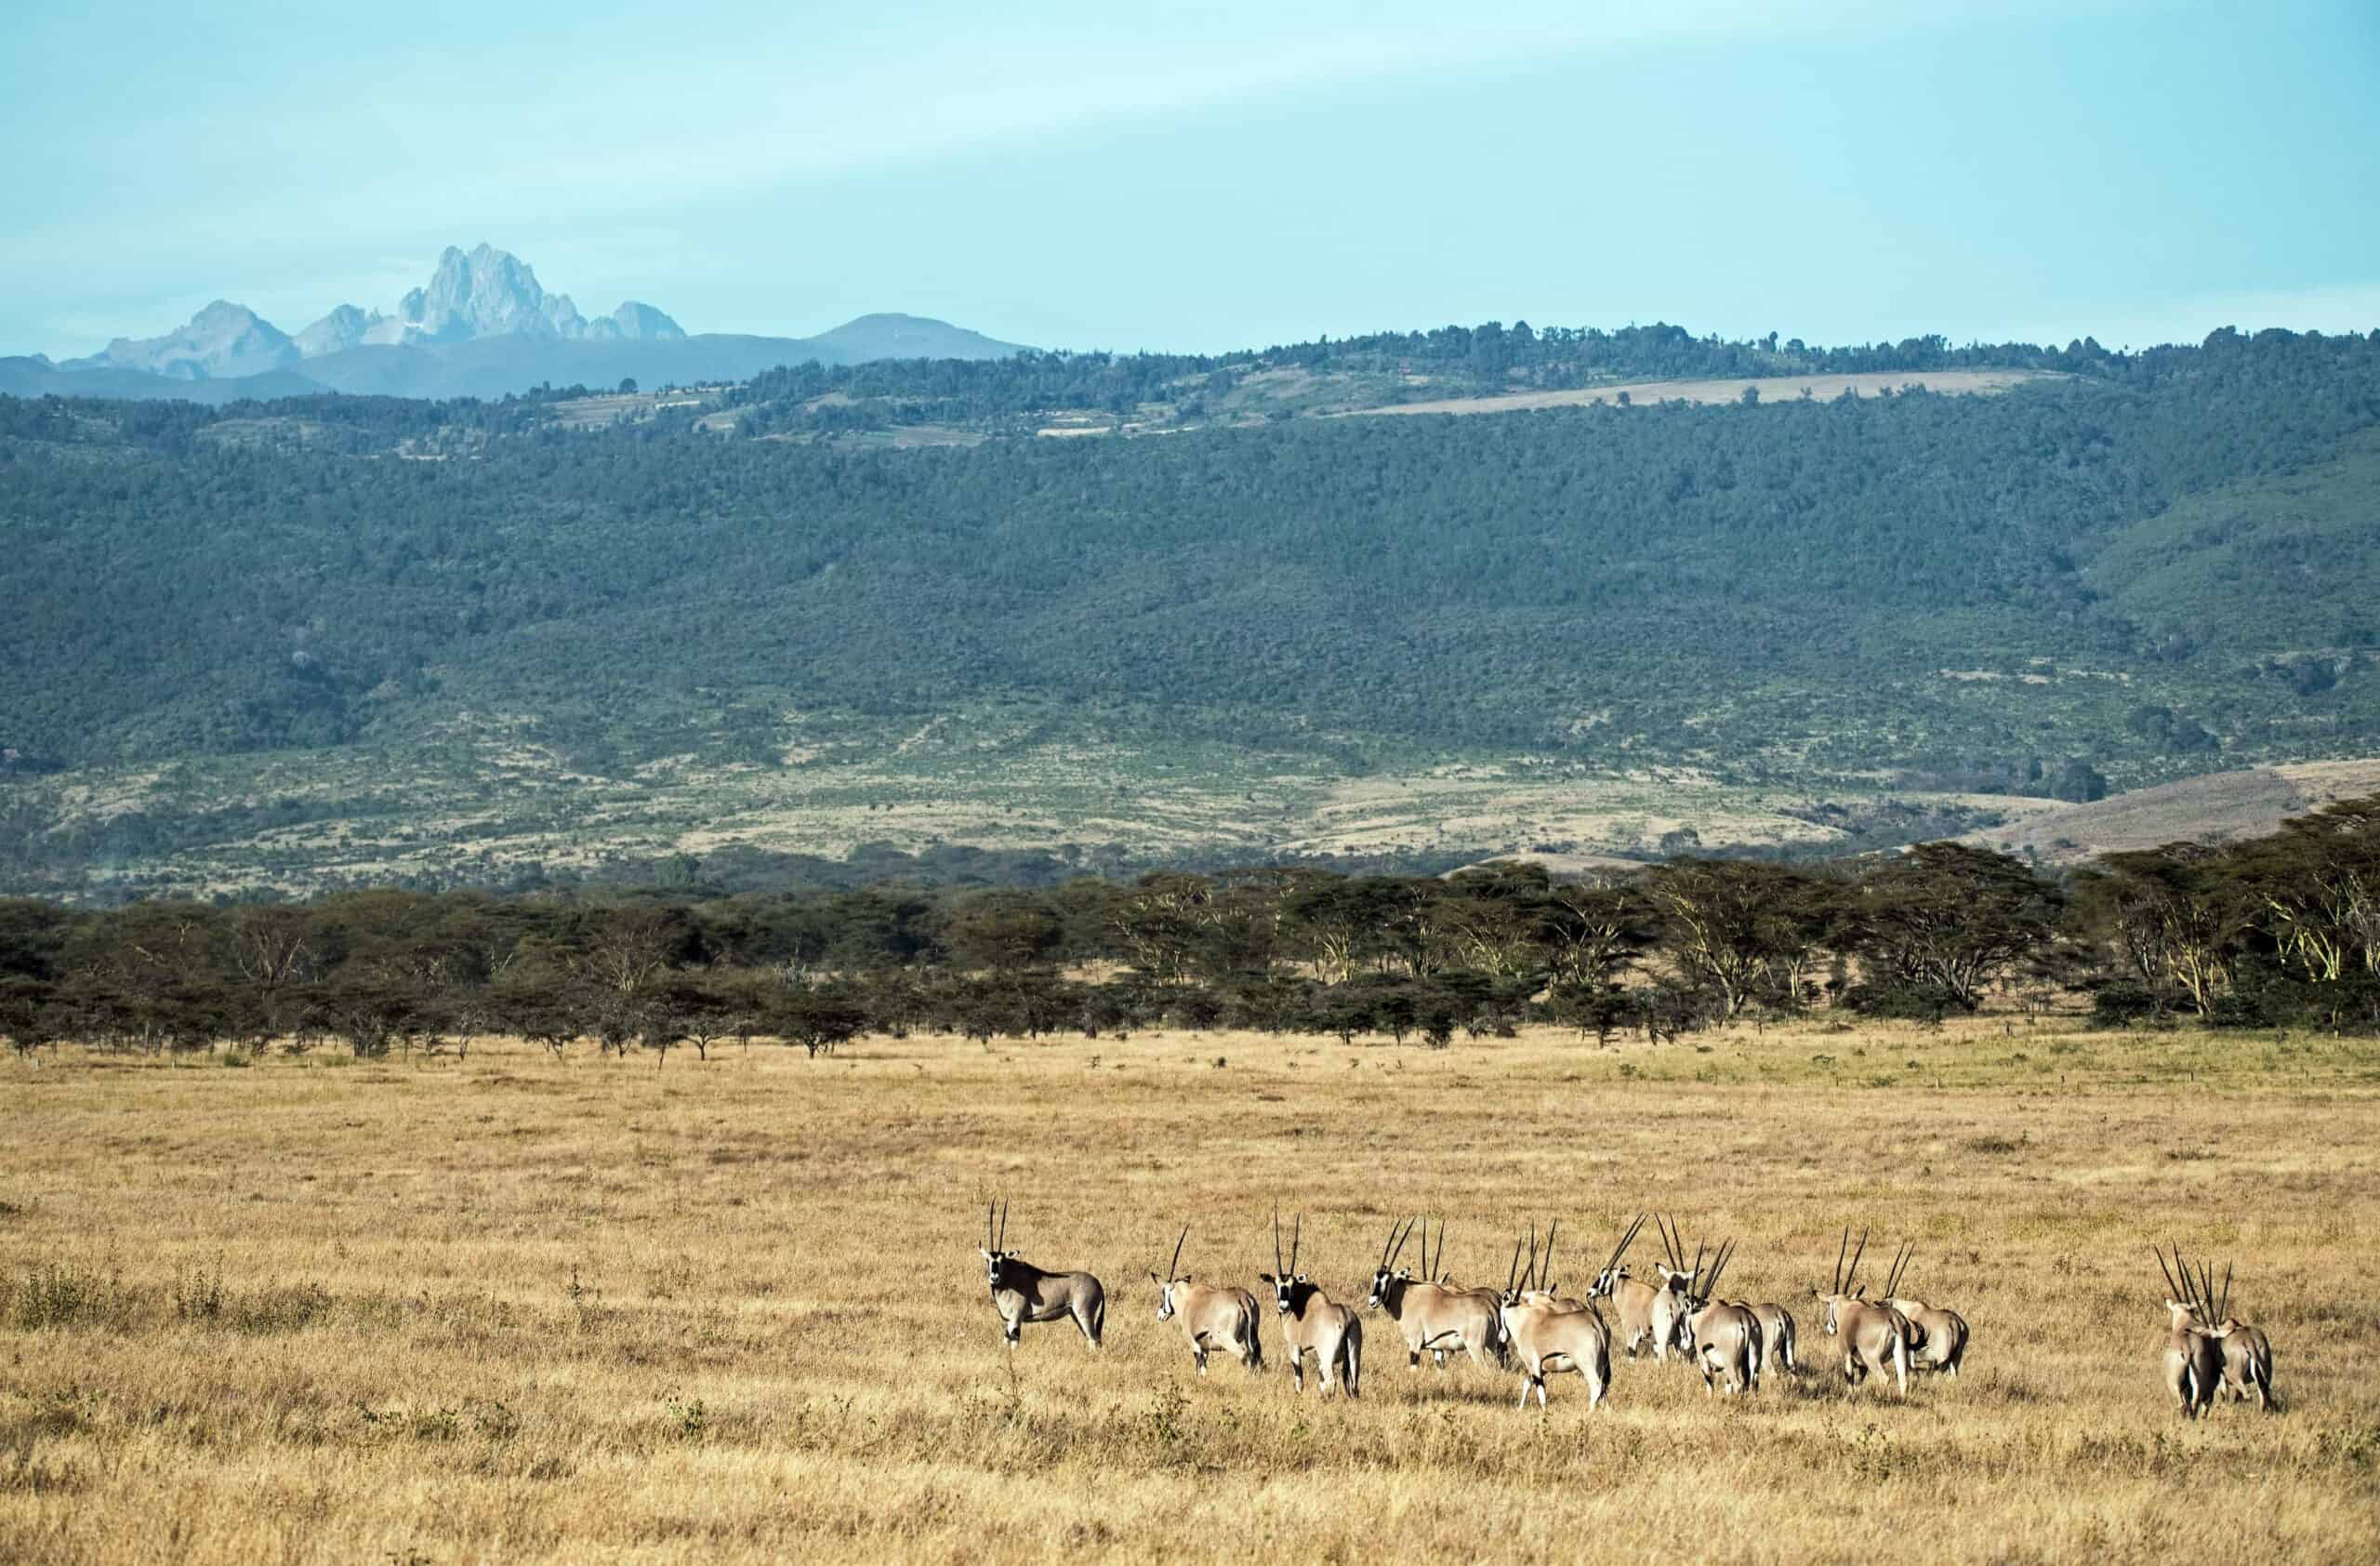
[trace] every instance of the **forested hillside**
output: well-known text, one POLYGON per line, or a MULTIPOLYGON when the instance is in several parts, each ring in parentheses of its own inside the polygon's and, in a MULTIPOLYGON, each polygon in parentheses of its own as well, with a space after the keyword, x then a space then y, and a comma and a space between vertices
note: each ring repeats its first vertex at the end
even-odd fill
MULTIPOLYGON (((691 407, 608 429, 565 429, 550 398, 481 405, 329 397, 230 408, 0 399, 0 739, 15 776, 247 753, 426 747, 492 717, 570 770, 617 776, 665 756, 764 768, 787 764, 791 714, 831 714, 843 738, 892 740, 931 721, 1039 712, 1142 738, 1329 750, 1358 769, 1390 755, 1554 757, 1591 766, 1673 763, 1819 778, 1921 773, 1950 787, 2050 793, 2071 763, 2125 784, 2274 755, 2352 754, 2380 746, 2372 524, 2380 509, 2380 339, 2271 333, 2135 355, 2001 352, 2051 375, 2003 394, 1577 408, 1477 418, 1284 419, 1145 439, 1012 439, 1012 429, 1117 379, 1114 398, 1190 397, 1219 365, 1064 358, 787 372, 731 395, 725 421, 691 407), (910 449, 759 435, 867 397, 879 418, 972 422, 980 444, 910 449)), ((1624 372, 1700 373, 1789 351, 1686 340, 1595 362, 1624 372)), ((1584 360, 1535 336, 1483 360, 1473 334, 1460 362, 1495 385, 1584 360)), ((1428 344, 1312 351, 1394 359, 1428 344)))

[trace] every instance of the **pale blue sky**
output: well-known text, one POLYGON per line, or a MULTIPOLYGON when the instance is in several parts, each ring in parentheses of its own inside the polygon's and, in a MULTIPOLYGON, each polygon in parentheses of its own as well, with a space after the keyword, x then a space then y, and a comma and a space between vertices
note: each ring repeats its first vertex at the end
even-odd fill
POLYGON ((450 242, 511 248, 591 314, 640 297, 698 330, 806 335, 868 310, 906 310, 1045 346, 1206 350, 1483 319, 1610 325, 1664 318, 1700 330, 1838 342, 1942 331, 1956 338, 2193 340, 2215 325, 2380 328, 2380 6, 2370 0, 2224 6, 1746 0, 1682 5, 1223 1, 1153 9, 1105 3, 654 4, 323 6, 263 0, 150 6, 88 1, 20 10, 0 50, 0 352, 90 352, 114 333, 156 334, 218 295, 249 304, 292 332, 340 301, 388 309, 450 242))

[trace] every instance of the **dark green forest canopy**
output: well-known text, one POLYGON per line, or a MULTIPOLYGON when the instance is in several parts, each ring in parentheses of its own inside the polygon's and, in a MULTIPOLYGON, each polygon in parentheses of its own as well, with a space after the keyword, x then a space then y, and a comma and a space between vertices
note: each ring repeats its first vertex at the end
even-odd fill
MULTIPOLYGON (((2333 749, 2369 749, 2380 711, 2362 652, 2376 634, 2370 526, 2380 505, 2380 339, 2272 333, 2136 355, 2008 351, 2002 357, 2063 373, 2003 395, 1569 409, 1491 417, 1308 419, 1132 441, 996 439, 971 448, 892 451, 723 437, 680 418, 591 432, 557 428, 547 398, 479 405, 334 397, 229 407, 0 400, 0 742, 24 765, 79 765, 253 749, 336 745, 469 708, 529 712, 564 741, 595 712, 615 735, 648 713, 783 701, 894 719, 998 697, 1130 708, 1205 737, 1270 740, 1329 730, 1453 749, 1574 750, 1627 740, 1658 754, 1760 742, 1818 744, 1838 766, 1989 751, 2116 755, 2294 744, 2311 722, 2333 749), (2067 728, 2024 735, 1919 683, 1941 669, 2021 670, 2033 659, 2155 677, 2182 698, 2141 704, 2120 688, 2067 728)), ((875 396, 971 397, 986 417, 1079 395, 1094 370, 1130 395, 1220 364, 1037 354, 1005 364, 780 371, 740 394, 758 405, 842 385, 875 396)), ((1894 351, 1815 351, 1655 336, 1620 352, 1516 330, 1483 360, 1476 331, 1443 349, 1489 378, 1659 366, 1673 374, 1867 367, 1860 354, 1977 363, 1927 338, 1894 351)), ((1425 336, 1273 352, 1387 360, 1431 351, 1425 336)))

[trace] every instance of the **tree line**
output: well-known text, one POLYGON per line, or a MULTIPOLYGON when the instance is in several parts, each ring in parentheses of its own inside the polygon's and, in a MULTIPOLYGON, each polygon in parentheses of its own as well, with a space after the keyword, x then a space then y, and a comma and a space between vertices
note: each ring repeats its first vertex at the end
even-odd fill
POLYGON ((2059 881, 2004 853, 1937 842, 1884 857, 1816 865, 1689 858, 1570 882, 1520 861, 1423 879, 1265 868, 1019 889, 899 885, 691 900, 658 892, 604 900, 379 891, 296 904, 144 903, 93 912, 27 900, 0 904, 0 1030, 20 1053, 69 1040, 146 1051, 341 1045, 358 1056, 466 1049, 472 1036, 514 1033, 561 1052, 585 1041, 623 1056, 774 1038, 819 1054, 864 1033, 944 1032, 976 1039, 1224 1028, 1445 1044, 1540 1021, 1603 1042, 1635 1034, 1659 1042, 1737 1018, 1796 1015, 1819 1006, 1924 1022, 1979 1009, 1991 998, 2035 1009, 2079 991, 2110 1025, 2184 1016, 2215 1025, 2380 1029, 2380 797, 2333 804, 2252 842, 2118 854, 2059 881))

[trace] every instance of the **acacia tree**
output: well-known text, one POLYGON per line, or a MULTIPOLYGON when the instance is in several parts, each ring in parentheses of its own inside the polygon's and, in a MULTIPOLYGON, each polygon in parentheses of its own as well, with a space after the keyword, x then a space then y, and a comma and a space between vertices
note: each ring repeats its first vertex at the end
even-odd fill
MULTIPOLYGON (((787 1042, 803 1047, 812 1059, 823 1052, 832 1054, 839 1046, 865 1031, 869 1020, 866 1007, 856 993, 838 985, 791 989, 778 998, 769 1015, 769 1027, 787 1042)), ((972 1014, 968 1036, 974 1037, 972 1014)), ((989 1031, 982 1037, 988 1043, 989 1031)))
POLYGON ((2085 923, 2152 988, 2178 990, 2199 1015, 2208 1015, 2229 985, 2241 935, 2253 925, 2254 909, 2245 887, 2230 873, 2219 849, 2189 844, 2169 844, 2162 848, 2107 855, 2097 869, 2079 878, 2078 906, 2085 923))
POLYGON ((1854 943, 1861 955, 1903 984, 1937 991, 1968 1012, 1979 1006, 1985 990, 2012 966, 2047 945, 2054 936, 2059 904, 2055 890, 2012 856, 1953 843, 1919 843, 1866 878, 1858 886, 1854 943))
POLYGON ((1839 912, 1831 886, 1787 867, 1751 861, 1673 859, 1646 873, 1644 892, 1661 918, 1661 948, 1688 987, 1709 989, 1718 998, 1721 1020, 1730 1020, 1764 995, 1796 1004, 1839 912))

